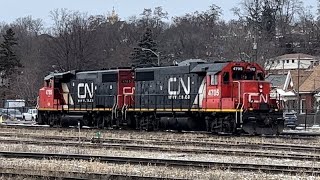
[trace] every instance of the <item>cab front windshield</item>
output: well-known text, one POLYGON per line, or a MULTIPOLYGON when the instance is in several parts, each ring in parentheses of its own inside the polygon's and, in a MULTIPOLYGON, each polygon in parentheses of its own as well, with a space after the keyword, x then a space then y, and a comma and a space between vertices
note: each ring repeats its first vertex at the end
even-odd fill
POLYGON ((235 80, 264 80, 264 74, 261 72, 257 72, 255 67, 252 67, 245 69, 244 68, 240 66, 241 67, 233 67, 232 70, 232 79, 235 80))

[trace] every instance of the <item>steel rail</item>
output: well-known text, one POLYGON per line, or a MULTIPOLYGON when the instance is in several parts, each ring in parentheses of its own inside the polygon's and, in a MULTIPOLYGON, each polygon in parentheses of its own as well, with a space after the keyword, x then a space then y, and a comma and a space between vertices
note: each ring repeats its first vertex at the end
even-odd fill
MULTIPOLYGON (((219 141, 215 142, 211 141, 210 142, 206 141, 196 141, 174 140, 167 140, 149 139, 151 140, 145 139, 135 139, 113 138, 107 138, 105 139, 97 139, 102 143, 118 143, 125 144, 123 143, 132 144, 139 144, 162 145, 170 145, 174 146, 179 145, 183 145, 208 147, 223 148, 252 149, 275 150, 293 151, 298 152, 307 152, 320 153, 320 146, 311 146, 291 144, 285 144, 263 143, 257 143, 239 142, 235 143, 231 141, 219 141)), ((63 137, 65 136, 42 136, 31 134, 25 134, 3 133, 0 132, 0 136, 13 137, 35 138, 39 139, 50 140, 73 141, 78 141, 79 137, 75 136, 63 137)), ((95 139, 85 137, 81 137, 81 142, 91 142, 95 139)))
POLYGON ((106 179, 110 180, 114 179, 129 180, 168 180, 183 180, 185 179, 175 178, 171 178, 165 177, 167 178, 157 177, 147 176, 143 176, 124 174, 116 174, 110 173, 110 174, 87 172, 77 172, 75 171, 71 172, 61 171, 41 170, 37 170, 25 168, 18 168, 0 167, 0 174, 4 176, 16 177, 20 176, 25 177, 30 177, 38 179, 43 179, 54 180, 58 179, 83 180, 88 179, 92 180, 97 179, 106 179))
MULTIPOLYGON (((242 136, 247 137, 253 137, 272 138, 295 139, 302 139, 309 140, 307 139, 313 140, 320 136, 320 133, 314 132, 283 132, 278 135, 264 135, 256 136, 244 134, 242 134, 242 136)), ((11 124, 0 124, 0 128, 5 128, 24 129, 45 130, 74 130, 78 129, 73 127, 66 128, 58 127, 52 127, 40 125, 31 125, 11 124)), ((194 133, 192 134, 204 135, 208 135, 208 137, 217 135, 204 131, 187 131, 183 132, 169 131, 155 131, 157 132, 170 133, 187 134, 194 133)), ((110 131, 111 130, 103 129, 94 128, 90 127, 92 128, 83 128, 80 130, 85 131, 93 131, 97 130, 104 131, 110 131)), ((223 136, 227 137, 238 137, 238 135, 226 134, 220 134, 216 136, 223 137, 223 136)), ((122 131, 139 132, 138 130, 119 130, 122 131)), ((112 130, 113 131, 120 131, 118 130, 112 130)))
POLYGON ((44 145, 49 146, 61 146, 65 147, 67 146, 71 147, 84 148, 97 148, 110 149, 133 150, 139 150, 159 152, 173 152, 182 153, 205 154, 212 154, 234 156, 242 156, 249 157, 247 156, 256 157, 267 158, 282 159, 303 160, 316 161, 320 161, 320 155, 306 154, 284 153, 261 152, 257 151, 250 151, 226 149, 210 149, 188 148, 167 147, 155 146, 149 146, 126 144, 103 143, 101 144, 84 143, 72 142, 64 142, 44 141, 24 140, 20 140, 0 139, 0 143, 13 144, 28 144, 42 146, 44 145))
POLYGON ((145 158, 126 157, 112 156, 85 155, 73 154, 64 154, 42 153, 18 152, 13 152, 1 151, 0 156, 7 158, 19 158, 38 159, 42 159, 51 158, 62 160, 91 160, 89 161, 95 160, 100 162, 104 162, 120 164, 124 164, 128 163, 132 164, 160 166, 181 167, 206 168, 217 168, 226 170, 226 169, 242 171, 255 171, 273 173, 303 174, 318 176, 320 175, 320 167, 299 166, 279 165, 260 164, 238 163, 223 162, 213 161, 197 161, 187 160, 167 159, 145 158))

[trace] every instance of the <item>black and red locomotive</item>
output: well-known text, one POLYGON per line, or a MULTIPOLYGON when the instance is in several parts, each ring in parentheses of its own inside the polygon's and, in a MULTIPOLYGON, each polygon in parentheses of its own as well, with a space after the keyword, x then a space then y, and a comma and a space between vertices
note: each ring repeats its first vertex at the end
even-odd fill
POLYGON ((270 99, 270 83, 264 80, 265 72, 258 64, 246 62, 217 62, 209 63, 198 60, 187 60, 176 66, 139 68, 134 69, 128 68, 123 68, 107 70, 55 73, 45 76, 44 85, 39 91, 38 114, 37 123, 62 126, 71 124, 75 120, 80 120, 82 125, 109 128, 109 127, 142 129, 149 130, 165 129, 188 130, 205 130, 216 133, 223 132, 231 133, 244 132, 251 134, 275 134, 283 131, 283 121, 281 108, 275 100, 270 99))

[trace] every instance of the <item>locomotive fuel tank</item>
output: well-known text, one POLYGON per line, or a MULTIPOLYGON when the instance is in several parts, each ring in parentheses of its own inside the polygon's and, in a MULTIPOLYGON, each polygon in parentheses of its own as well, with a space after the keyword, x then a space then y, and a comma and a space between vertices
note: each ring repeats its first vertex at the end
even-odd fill
POLYGON ((191 131, 192 130, 199 130, 199 125, 196 120, 190 117, 161 117, 160 120, 160 126, 162 129, 179 130, 191 131))

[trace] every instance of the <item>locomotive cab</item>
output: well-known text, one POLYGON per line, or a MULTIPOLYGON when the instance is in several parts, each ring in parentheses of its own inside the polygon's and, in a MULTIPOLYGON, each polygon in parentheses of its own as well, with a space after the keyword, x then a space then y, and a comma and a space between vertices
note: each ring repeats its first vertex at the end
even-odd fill
POLYGON ((230 111, 235 110, 236 127, 240 127, 250 134, 271 134, 282 131, 282 127, 283 121, 279 107, 275 102, 270 100, 270 83, 264 80, 265 73, 262 68, 256 63, 238 62, 234 62, 229 64, 220 71, 218 72, 208 72, 207 79, 208 84, 207 89, 207 96, 203 103, 205 108, 210 109, 222 109, 225 111, 230 111))
POLYGON ((62 105, 66 105, 67 96, 69 92, 66 87, 66 83, 73 77, 74 77, 75 72, 74 72, 68 71, 70 72, 61 73, 57 73, 51 74, 45 77, 44 79, 44 83, 43 87, 39 90, 39 100, 40 98, 39 104, 39 108, 44 109, 48 109, 53 108, 57 109, 61 108, 62 105))

